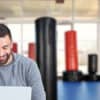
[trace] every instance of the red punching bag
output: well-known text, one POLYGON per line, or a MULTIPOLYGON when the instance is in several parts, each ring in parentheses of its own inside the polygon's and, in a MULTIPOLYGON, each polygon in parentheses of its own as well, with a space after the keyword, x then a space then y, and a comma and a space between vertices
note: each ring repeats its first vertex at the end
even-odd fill
POLYGON ((36 50, 34 49, 36 49, 35 45, 36 47, 35 43, 29 43, 28 52, 28 57, 34 60, 36 59, 36 55, 34 54, 36 54, 36 50))
POLYGON ((12 51, 16 53, 18 52, 18 47, 17 43, 14 42, 13 44, 12 51))
POLYGON ((66 58, 65 56, 66 63, 65 61, 66 65, 66 68, 67 72, 72 71, 78 71, 78 63, 77 50, 77 42, 76 35, 76 31, 72 30, 68 31, 65 33, 65 52, 66 58))

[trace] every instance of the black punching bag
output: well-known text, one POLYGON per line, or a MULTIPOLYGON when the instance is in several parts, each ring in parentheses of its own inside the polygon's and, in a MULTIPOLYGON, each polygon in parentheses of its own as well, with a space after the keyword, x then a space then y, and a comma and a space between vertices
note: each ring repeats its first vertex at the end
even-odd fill
POLYGON ((98 55, 96 54, 89 54, 88 57, 88 68, 89 76, 89 80, 97 81, 96 80, 98 79, 96 74, 97 70, 98 62, 98 55))
POLYGON ((36 28, 36 60, 39 66, 43 81, 44 87, 45 87, 46 95, 47 100, 57 100, 57 88, 56 79, 57 81, 56 74, 56 20, 50 17, 40 17, 42 18, 38 18, 35 22, 36 28))
POLYGON ((89 54, 88 57, 88 70, 89 74, 96 74, 97 70, 98 58, 97 54, 89 54))

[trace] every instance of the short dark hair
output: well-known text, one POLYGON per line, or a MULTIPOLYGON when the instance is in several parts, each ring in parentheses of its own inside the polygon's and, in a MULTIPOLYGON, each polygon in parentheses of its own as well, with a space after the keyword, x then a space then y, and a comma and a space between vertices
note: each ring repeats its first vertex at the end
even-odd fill
POLYGON ((12 38, 10 30, 5 24, 0 24, 0 37, 5 37, 7 34, 12 41, 12 38))

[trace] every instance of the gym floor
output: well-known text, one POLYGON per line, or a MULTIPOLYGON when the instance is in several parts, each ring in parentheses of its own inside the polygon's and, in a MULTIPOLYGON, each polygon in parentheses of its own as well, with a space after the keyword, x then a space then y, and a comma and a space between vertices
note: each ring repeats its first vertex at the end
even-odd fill
POLYGON ((100 100, 100 82, 65 82, 61 80, 58 80, 57 87, 58 85, 58 100, 100 100))

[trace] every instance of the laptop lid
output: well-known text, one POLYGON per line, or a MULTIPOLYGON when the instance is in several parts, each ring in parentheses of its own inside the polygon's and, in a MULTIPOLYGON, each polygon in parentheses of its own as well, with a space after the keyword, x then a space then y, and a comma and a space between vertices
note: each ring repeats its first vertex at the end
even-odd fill
POLYGON ((22 86, 18 87, 12 86, 13 87, 5 86, 0 86, 0 100, 31 100, 31 96, 32 88, 30 87, 20 87, 22 86))

